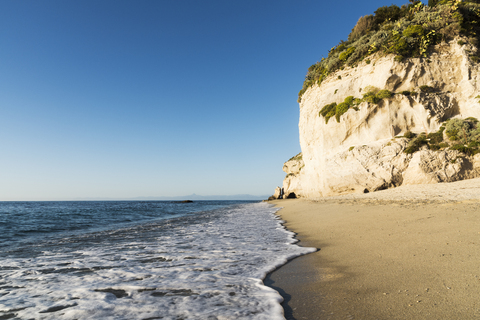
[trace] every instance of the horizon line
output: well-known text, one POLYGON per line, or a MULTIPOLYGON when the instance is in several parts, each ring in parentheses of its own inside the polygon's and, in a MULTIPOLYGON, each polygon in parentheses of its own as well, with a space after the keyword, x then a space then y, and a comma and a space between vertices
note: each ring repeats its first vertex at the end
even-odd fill
POLYGON ((271 195, 257 195, 245 194, 223 195, 208 195, 206 196, 194 194, 189 195, 177 196, 148 196, 126 197, 119 198, 105 197, 85 197, 57 199, 18 199, 4 200, 0 199, 0 202, 18 202, 23 201, 27 202, 36 201, 166 201, 189 200, 213 200, 211 201, 220 200, 261 200, 266 199, 271 195))

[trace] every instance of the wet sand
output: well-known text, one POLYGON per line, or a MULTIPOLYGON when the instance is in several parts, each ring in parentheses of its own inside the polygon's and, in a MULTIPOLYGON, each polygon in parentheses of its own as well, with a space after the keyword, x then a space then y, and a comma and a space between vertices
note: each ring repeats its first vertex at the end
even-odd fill
POLYGON ((289 230, 296 232, 301 245, 319 248, 317 252, 294 259, 268 276, 265 283, 279 290, 285 298, 285 315, 287 319, 480 319, 480 179, 432 185, 407 186, 368 194, 357 194, 326 198, 318 201, 296 199, 271 201, 284 209, 278 211, 289 230))

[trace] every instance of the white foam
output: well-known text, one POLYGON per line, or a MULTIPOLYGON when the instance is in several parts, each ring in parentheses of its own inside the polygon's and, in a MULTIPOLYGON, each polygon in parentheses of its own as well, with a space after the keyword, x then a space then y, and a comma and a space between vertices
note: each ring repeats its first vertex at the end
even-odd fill
POLYGON ((312 248, 302 248, 294 244, 293 234, 280 225, 281 221, 275 215, 276 209, 265 203, 239 205, 209 219, 200 219, 194 223, 195 216, 158 224, 144 225, 140 227, 86 235, 84 240, 91 245, 78 245, 80 239, 63 239, 64 243, 58 248, 54 247, 31 259, 9 258, 1 260, 0 315, 13 314, 22 319, 145 319, 150 318, 179 319, 284 319, 280 303, 282 299, 278 292, 263 285, 262 280, 267 274, 293 257, 316 250, 312 248))

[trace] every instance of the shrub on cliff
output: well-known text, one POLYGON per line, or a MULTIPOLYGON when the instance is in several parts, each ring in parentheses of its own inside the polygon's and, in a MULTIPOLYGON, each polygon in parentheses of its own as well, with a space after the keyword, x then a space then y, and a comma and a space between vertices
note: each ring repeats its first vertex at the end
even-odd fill
POLYGON ((374 12, 375 14, 375 24, 378 26, 384 23, 385 22, 392 22, 396 21, 401 18, 401 17, 406 15, 407 8, 406 6, 402 6, 402 8, 399 7, 395 5, 390 5, 392 6, 384 6, 379 8, 374 12))
POLYGON ((462 144, 456 144, 451 147, 452 150, 456 150, 463 153, 467 155, 471 155, 475 154, 475 150, 472 148, 467 147, 462 144))
POLYGON ((421 91, 421 92, 426 93, 431 93, 435 92, 435 88, 432 87, 427 85, 423 85, 419 87, 421 91))
POLYGON ((355 101, 355 97, 353 96, 349 96, 345 98, 344 102, 351 106, 352 105, 353 105, 355 101))
POLYGON ((328 123, 329 119, 336 114, 336 108, 337 104, 335 102, 327 105, 326 105, 320 110, 319 115, 319 116, 323 116, 325 119, 325 123, 328 123))
POLYGON ((445 134, 446 132, 447 137, 452 141, 459 141, 463 140, 463 144, 464 142, 465 144, 467 139, 466 134, 470 128, 470 127, 469 123, 464 121, 460 119, 450 119, 447 124, 445 134))
POLYGON ((388 90, 380 90, 377 88, 373 87, 369 88, 367 86, 366 90, 368 90, 363 96, 363 101, 370 102, 368 103, 378 104, 382 99, 389 98, 393 96, 393 93, 388 90))
POLYGON ((375 20, 374 16, 372 15, 368 15, 360 17, 348 38, 349 41, 354 41, 358 39, 362 36, 367 34, 374 28, 375 24, 374 20, 375 20))
POLYGON ((408 132, 405 132, 404 137, 408 139, 411 139, 415 137, 415 134, 410 131, 406 131, 408 132))
POLYGON ((420 25, 409 25, 402 33, 404 38, 405 37, 420 37, 424 35, 424 28, 420 25))
POLYGON ((336 111, 335 115, 337 121, 339 124, 341 115, 342 115, 349 110, 348 109, 353 107, 354 109, 358 111, 358 108, 356 107, 355 106, 361 103, 361 99, 357 99, 353 96, 349 96, 344 99, 344 102, 341 103, 336 106, 336 111))
POLYGON ((474 118, 469 118, 465 119, 451 119, 446 123, 445 133, 450 140, 453 141, 458 142, 465 145, 474 142, 480 142, 480 126, 478 126, 478 120, 474 118))
POLYGON ((380 100, 376 95, 376 94, 372 92, 368 92, 363 95, 363 101, 365 101, 369 103, 377 104, 380 100))
POLYGON ((377 98, 381 100, 381 99, 385 99, 389 98, 393 96, 393 93, 391 91, 384 89, 385 90, 381 90, 376 94, 377 98))
POLYGON ((350 107, 349 103, 343 102, 336 106, 336 115, 335 113, 336 120, 339 124, 340 120, 340 116, 347 112, 350 107))
POLYGON ((410 154, 415 152, 419 150, 423 145, 427 145, 428 144, 426 136, 424 133, 422 133, 408 143, 407 147, 404 151, 405 153, 410 154))
POLYGON ((323 116, 324 118, 331 110, 335 109, 336 105, 335 101, 334 103, 333 103, 326 105, 320 110, 319 115, 323 116))
POLYGON ((329 111, 325 117, 325 123, 328 123, 329 119, 334 116, 336 115, 336 108, 333 108, 330 112, 329 111))
POLYGON ((429 144, 434 145, 440 144, 443 140, 443 133, 445 129, 445 125, 442 125, 438 131, 434 133, 429 133, 427 136, 428 141, 429 139, 429 144))
POLYGON ((356 48, 355 47, 351 47, 346 50, 345 50, 339 55, 339 59, 342 61, 345 61, 352 55, 356 48))

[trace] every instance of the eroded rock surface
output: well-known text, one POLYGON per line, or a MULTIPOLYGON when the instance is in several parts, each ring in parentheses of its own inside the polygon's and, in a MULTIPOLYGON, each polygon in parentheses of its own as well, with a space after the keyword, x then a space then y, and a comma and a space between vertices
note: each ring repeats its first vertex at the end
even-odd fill
POLYGON ((283 171, 287 173, 287 174, 283 182, 283 188, 285 197, 293 193, 297 197, 301 197, 303 193, 301 184, 302 178, 302 170, 305 165, 302 158, 302 154, 300 153, 286 162, 283 167, 283 171))

